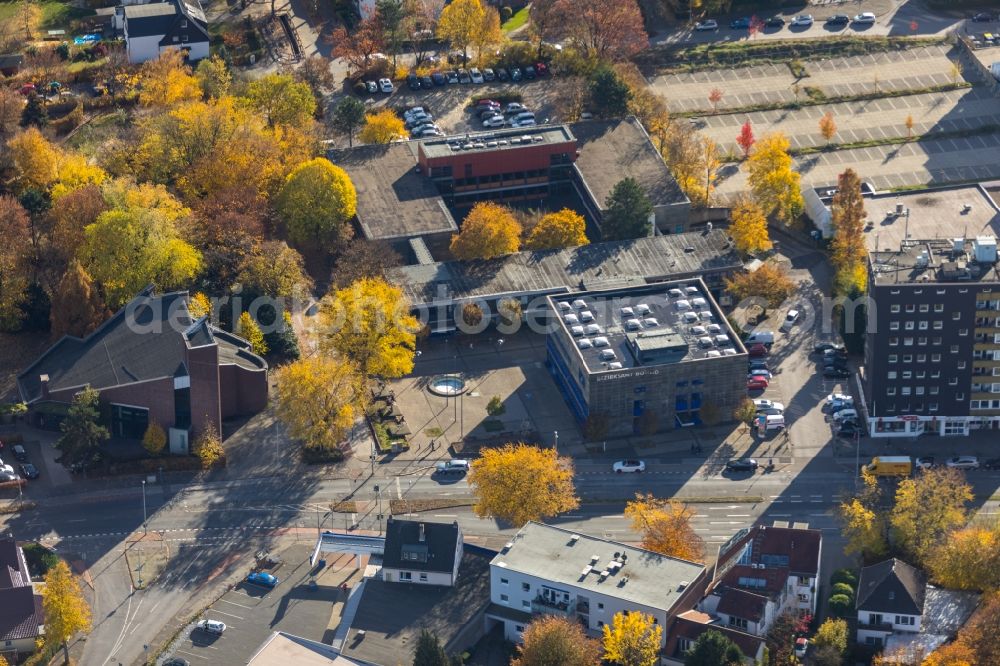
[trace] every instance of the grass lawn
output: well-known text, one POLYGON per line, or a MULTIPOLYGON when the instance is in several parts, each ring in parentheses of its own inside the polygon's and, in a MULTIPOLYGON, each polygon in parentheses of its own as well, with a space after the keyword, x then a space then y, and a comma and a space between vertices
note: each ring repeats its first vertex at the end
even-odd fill
POLYGON ((505 33, 510 32, 519 28, 527 22, 529 15, 529 7, 526 6, 514 14, 509 20, 502 24, 502 29, 505 33))
MULTIPOLYGON (((34 4, 41 12, 36 14, 37 23, 34 27, 39 30, 62 29, 68 29, 72 20, 95 15, 95 10, 75 7, 68 3, 58 0, 37 0, 34 4)), ((0 3, 0 21, 15 19, 20 21, 23 2, 6 0, 0 3)))

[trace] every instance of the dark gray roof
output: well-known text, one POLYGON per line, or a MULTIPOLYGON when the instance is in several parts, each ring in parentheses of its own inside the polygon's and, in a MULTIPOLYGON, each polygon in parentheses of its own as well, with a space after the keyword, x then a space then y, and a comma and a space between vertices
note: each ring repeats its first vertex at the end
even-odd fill
POLYGON ((184 376, 187 345, 219 344, 220 364, 235 363, 250 369, 266 368, 266 363, 259 357, 250 353, 248 344, 236 336, 225 334, 208 325, 204 319, 193 323, 187 309, 187 292, 174 292, 154 296, 152 287, 147 287, 139 295, 86 338, 64 336, 18 376, 18 386, 23 401, 32 402, 42 397, 41 375, 49 376, 49 391, 80 388, 88 385, 98 390, 110 387, 168 377, 184 376))
POLYGON ((859 610, 887 613, 915 615, 922 615, 926 585, 926 578, 922 572, 901 560, 893 558, 883 562, 862 568, 857 593, 857 606, 859 610))
POLYGON ((732 271, 743 264, 723 230, 717 230, 592 244, 573 248, 517 253, 496 259, 466 262, 457 261, 408 266, 396 269, 399 283, 413 305, 426 305, 436 301, 456 300, 511 294, 531 295, 569 291, 617 288, 670 278, 701 276, 732 271))
POLYGON ((41 596, 35 594, 31 586, 0 590, 0 641, 9 641, 27 638, 34 638, 40 634, 40 626, 44 624, 44 616, 41 596))
POLYGON ((357 218, 365 237, 371 240, 413 237, 428 234, 457 232, 458 228, 432 180, 415 170, 418 164, 414 144, 418 142, 402 142, 383 145, 372 145, 328 151, 328 159, 348 172, 357 192, 357 218))
POLYGON ((416 571, 451 573, 454 569, 457 544, 460 532, 457 523, 439 523, 403 520, 391 517, 387 523, 383 566, 390 568, 408 569, 416 571))
MULTIPOLYGON (((166 36, 161 42, 162 46, 171 42, 171 35, 181 36, 185 34, 189 36, 188 43, 208 38, 207 31, 207 20, 198 0, 170 0, 163 2, 124 6, 124 13, 127 34, 131 38, 137 38, 153 36, 166 36), (183 25, 186 19, 188 25, 183 25)), ((177 44, 182 45, 179 38, 177 44)))
POLYGON ((0 69, 6 69, 19 67, 23 64, 24 56, 21 54, 5 54, 0 56, 0 69))
POLYGON ((675 180, 641 124, 636 118, 630 117, 624 120, 599 120, 583 121, 571 124, 572 133, 576 136, 578 155, 575 164, 598 205, 603 209, 607 198, 615 185, 624 178, 631 177, 637 181, 654 206, 689 203, 688 199, 675 180))
POLYGON ((30 576, 21 550, 14 539, 9 537, 0 538, 0 590, 17 587, 30 586, 30 576))

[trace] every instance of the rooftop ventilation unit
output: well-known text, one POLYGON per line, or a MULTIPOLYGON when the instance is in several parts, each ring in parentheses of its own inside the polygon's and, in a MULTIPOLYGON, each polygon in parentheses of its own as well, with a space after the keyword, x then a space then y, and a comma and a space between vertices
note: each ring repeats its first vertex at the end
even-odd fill
POLYGON ((598 555, 592 555, 591 558, 591 562, 592 564, 597 562, 600 560, 600 556, 598 555))
POLYGON ((960 253, 964 251, 964 247, 965 239, 963 238, 954 238, 953 240, 952 251, 955 253, 960 253))
POLYGON ((998 257, 997 250, 997 239, 993 236, 978 236, 974 241, 975 260, 979 263, 987 263, 991 264, 996 262, 998 257))
POLYGON ((685 590, 689 583, 688 581, 682 581, 678 583, 677 588, 677 592, 681 592, 685 590))
POLYGON ((576 534, 572 534, 570 538, 570 543, 574 544, 579 541, 580 537, 580 536, 576 534))

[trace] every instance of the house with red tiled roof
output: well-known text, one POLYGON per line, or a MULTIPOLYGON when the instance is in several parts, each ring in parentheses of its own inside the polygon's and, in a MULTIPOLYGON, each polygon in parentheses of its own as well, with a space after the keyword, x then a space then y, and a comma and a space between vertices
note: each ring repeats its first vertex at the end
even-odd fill
POLYGON ((663 663, 672 666, 679 666, 684 663, 685 655, 704 632, 711 630, 715 630, 737 645, 743 654, 745 663, 750 664, 763 663, 766 642, 764 638, 728 627, 718 619, 700 611, 692 610, 678 615, 669 632, 663 652, 663 663))
POLYGON ((0 653, 7 657, 9 663, 18 663, 18 655, 29 654, 35 651, 35 639, 44 633, 44 619, 41 596, 35 593, 22 549, 11 536, 0 538, 0 653))

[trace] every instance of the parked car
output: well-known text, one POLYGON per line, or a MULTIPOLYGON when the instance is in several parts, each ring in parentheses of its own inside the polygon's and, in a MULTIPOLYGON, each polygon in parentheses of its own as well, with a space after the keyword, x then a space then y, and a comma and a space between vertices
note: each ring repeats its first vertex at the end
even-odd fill
POLYGON ((514 128, 527 127, 533 127, 537 124, 535 120, 531 118, 520 120, 515 120, 509 121, 509 126, 514 128))
POLYGON ((748 346, 748 353, 749 357, 754 358, 758 358, 767 356, 769 354, 769 350, 765 344, 761 343, 756 343, 748 346))
POLYGON ((830 366, 826 366, 823 371, 823 375, 825 378, 842 379, 850 376, 850 372, 845 368, 830 366))
POLYGON ((509 72, 511 81, 516 82, 521 81, 523 77, 522 72, 520 68, 515 66, 510 68, 509 72))
POLYGON ((758 464, 756 460, 747 458, 727 461, 726 466, 726 470, 735 472, 754 471, 758 468, 758 464))
POLYGON ((536 62, 534 65, 534 69, 539 77, 545 76, 549 74, 549 67, 543 62, 536 62))
POLYGON ((920 469, 932 469, 935 465, 935 458, 932 456, 925 456, 916 458, 915 462, 915 466, 920 469))
POLYGON ((480 120, 484 120, 495 116, 499 116, 502 120, 503 116, 497 108, 491 107, 486 107, 481 110, 478 114, 480 120))
POLYGON ((430 113, 422 106, 414 106, 404 110, 403 115, 404 120, 411 120, 414 116, 427 115, 430 113))
POLYGON ((760 412, 767 410, 775 410, 782 413, 786 407, 781 403, 772 401, 768 399, 756 399, 753 400, 756 410, 760 412))
POLYGON ((995 20, 995 16, 993 14, 986 12, 979 12, 972 17, 972 21, 977 22, 991 22, 995 20))
POLYGON ((826 404, 830 405, 837 401, 845 402, 849 402, 853 403, 853 397, 849 395, 841 393, 832 393, 827 396, 826 400, 826 404))
POLYGON ((435 125, 423 127, 412 133, 412 138, 423 138, 444 136, 443 131, 435 125))
POLYGON ((841 423, 837 432, 838 436, 850 438, 861 437, 865 436, 865 432, 856 421, 851 420, 841 423))
POLYGON ((266 572, 251 572, 246 578, 246 582, 252 584, 270 588, 274 588, 279 582, 275 576, 266 572))
POLYGON ((22 462, 27 462, 27 453, 22 444, 15 444, 12 448, 15 459, 22 462))
POLYGON ((472 83, 472 78, 469 72, 463 68, 458 69, 458 82, 461 84, 468 84, 472 83))
POLYGON ((769 385, 769 381, 765 378, 756 376, 752 378, 747 380, 746 387, 749 390, 761 390, 766 389, 769 385))
POLYGON ((795 657, 801 658, 805 657, 808 650, 809 643, 808 639, 802 637, 798 637, 795 642, 794 651, 795 657))
POLYGON ((850 23, 851 17, 845 14, 836 14, 829 17, 825 20, 825 25, 845 25, 850 23))
POLYGON ((985 461, 982 465, 983 469, 994 470, 1000 469, 1000 458, 992 458, 985 461))
POLYGON ((502 115, 495 115, 487 118, 482 121, 483 126, 486 128, 500 128, 504 126, 506 122, 502 115))
POLYGON ((789 311, 786 315, 786 317, 781 326, 781 330, 785 332, 790 331, 797 321, 800 314, 798 310, 793 309, 789 311))
POLYGON ((381 92, 386 94, 391 93, 395 90, 392 81, 387 78, 380 78, 379 81, 379 85, 381 92))
POLYGON ((435 467, 435 472, 441 474, 463 474, 468 472, 470 468, 470 461, 463 459, 451 459, 453 460, 444 461, 437 463, 435 467))
POLYGON ((768 370, 764 368, 751 368, 748 373, 748 379, 755 377, 763 377, 769 381, 773 377, 772 373, 768 370))
POLYGON ((718 22, 713 19, 706 19, 706 20, 696 23, 694 30, 698 31, 711 31, 718 30, 719 26, 718 22))
POLYGON ((767 360, 764 358, 757 358, 749 360, 748 365, 748 369, 762 369, 766 370, 769 369, 767 360))
POLYGON ((470 71, 471 82, 475 84, 482 84, 485 80, 481 71, 477 68, 472 68, 470 71))
POLYGON ((640 473, 645 471, 645 462, 641 460, 628 459, 618 461, 613 464, 613 471, 616 473, 640 473))
POLYGON ((748 29, 751 24, 751 17, 741 17, 730 22, 729 27, 734 30, 741 29, 748 29))
POLYGON ((537 72, 532 65, 528 65, 523 68, 523 74, 525 79, 530 80, 534 80, 537 76, 537 72))
POLYGON ((163 666, 190 666, 190 662, 182 658, 175 657, 163 662, 163 666))
POLYGON ((196 629, 212 634, 221 635, 226 629, 225 623, 215 620, 206 619, 198 622, 195 626, 196 629))
POLYGON ((377 93, 379 89, 378 84, 374 81, 366 81, 365 83, 366 89, 369 94, 373 94, 377 93))
POLYGON ((451 70, 446 73, 447 84, 459 84, 459 73, 455 70, 451 70))
POLYGON ((504 112, 508 115, 512 115, 528 111, 528 108, 524 105, 520 103, 516 102, 511 102, 506 105, 504 112))
POLYGON ((848 366, 848 360, 845 358, 833 357, 835 358, 827 358, 823 360, 824 367, 847 368, 848 366))
POLYGON ((431 74, 432 81, 435 86, 442 86, 447 84, 448 80, 445 74, 436 71, 431 74))
POLYGON ((853 409, 854 407, 853 402, 849 402, 835 401, 830 408, 830 414, 836 414, 846 409, 853 409))
POLYGON ((430 89, 434 87, 435 83, 431 76, 424 76, 420 78, 420 85, 422 89, 430 89))
POLYGON ((780 28, 784 26, 786 22, 784 18, 780 16, 773 16, 766 19, 765 23, 765 27, 776 27, 780 28))
POLYGON ((812 15, 807 14, 795 16, 791 22, 791 27, 807 27, 813 25, 814 21, 812 15))
POLYGON ((23 478, 32 480, 39 478, 40 474, 37 468, 31 463, 23 463, 19 465, 20 473, 23 478))
POLYGON ((965 469, 978 469, 980 465, 976 456, 957 456, 948 459, 945 464, 948 468, 965 469))
POLYGON ((491 68, 485 68, 482 72, 484 80, 487 82, 495 81, 496 77, 495 71, 491 68))
POLYGON ((506 68, 498 67, 495 71, 497 79, 502 82, 509 80, 510 76, 506 68))
POLYGON ((412 90, 420 90, 421 86, 420 80, 415 73, 411 73, 407 75, 407 83, 408 87, 412 90))
POLYGON ((863 12, 858 14, 853 17, 852 22, 858 24, 872 24, 876 23, 876 17, 874 13, 870 12, 863 12))
POLYGON ((819 342, 814 345, 812 353, 823 354, 830 350, 834 351, 834 352, 846 354, 846 347, 840 343, 828 342, 819 342))
POLYGON ((832 415, 833 421, 836 422, 841 422, 848 419, 855 419, 858 417, 858 413, 856 409, 852 408, 846 408, 839 411, 832 415))

